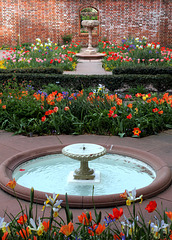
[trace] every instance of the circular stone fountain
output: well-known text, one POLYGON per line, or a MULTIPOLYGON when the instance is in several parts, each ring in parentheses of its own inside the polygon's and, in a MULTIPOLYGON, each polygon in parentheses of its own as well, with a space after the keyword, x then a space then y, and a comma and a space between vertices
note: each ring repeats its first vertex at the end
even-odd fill
MULTIPOLYGON (((78 153, 80 151, 79 158, 84 155, 89 156, 94 161, 87 161, 86 166, 90 162, 90 165, 97 164, 95 170, 102 164, 98 159, 103 159, 103 163, 108 164, 108 158, 112 156, 112 163, 114 158, 113 154, 117 154, 121 156, 121 159, 131 157, 135 163, 135 165, 139 165, 141 163, 141 172, 149 171, 149 166, 155 173, 155 179, 150 184, 137 187, 137 195, 143 194, 144 199, 151 197, 159 193, 168 187, 171 182, 171 175, 170 170, 166 164, 159 158, 147 152, 141 151, 137 149, 120 146, 116 145, 95 147, 88 154, 87 150, 88 144, 78 144, 77 149, 81 148, 80 150, 73 149, 77 145, 64 146, 56 146, 40 148, 18 154, 8 159, 0 165, 0 187, 5 191, 6 191, 14 196, 14 191, 5 185, 14 177, 15 170, 20 176, 26 171, 26 165, 33 161, 38 165, 38 169, 41 168, 44 170, 50 168, 52 178, 50 181, 50 186, 54 184, 55 186, 55 190, 48 190, 51 188, 44 188, 48 178, 45 173, 40 179, 40 182, 43 183, 43 189, 35 189, 35 202, 43 204, 46 199, 45 193, 50 194, 53 192, 60 193, 59 198, 63 200, 63 205, 65 205, 65 193, 68 193, 68 201, 70 207, 79 208, 87 208, 95 206, 100 207, 106 207, 125 204, 125 200, 119 197, 119 193, 125 192, 124 191, 121 186, 116 192, 115 187, 117 184, 117 177, 122 177, 120 173, 120 164, 115 171, 114 164, 109 166, 109 171, 107 165, 103 165, 100 171, 100 184, 105 177, 106 182, 100 192, 94 194, 94 204, 93 201, 92 194, 87 194, 87 185, 81 183, 84 193, 83 195, 78 192, 78 183, 69 183, 65 180, 66 175, 68 175, 67 168, 76 169, 79 164, 71 158, 73 154, 76 160, 78 153), (51 157, 55 154, 55 161, 59 162, 60 166, 55 172, 55 168, 51 161, 51 157), (39 158, 47 158, 48 163, 46 167, 45 166, 39 167, 39 158), (64 189, 66 183, 68 186, 69 192, 64 189), (61 153, 63 152, 70 155, 70 158, 61 153), (149 165, 146 171, 144 165, 144 164, 149 165), (76 163, 75 167, 70 166, 72 163, 76 163), (74 187, 74 191, 70 193, 71 188, 74 187), (104 191, 108 188, 109 184, 109 192, 104 191), (102 156, 94 159, 99 154, 102 156), (103 155, 106 150, 107 154, 103 155), (61 159, 61 155, 65 157, 61 159), (63 171, 61 167, 63 164, 63 171), (60 177, 58 180, 58 174, 60 177), (114 186, 111 186, 113 182, 114 186), (62 190, 58 187, 60 186, 62 190)), ((15 188, 15 192, 18 197, 30 201, 30 186, 25 187, 25 184, 21 185, 18 182, 16 177, 17 184, 15 188)), ((129 184, 126 188, 130 191, 134 188, 131 183, 130 177, 124 180, 129 184)), ((93 177, 95 172, 91 171, 86 167, 88 172, 90 173, 85 175, 93 177)), ((75 179, 75 181, 85 182, 94 181, 91 179, 89 180, 75 179)), ((91 183, 90 188, 94 185, 95 191, 99 184, 99 183, 91 183)), ((133 166, 127 170, 130 171, 134 168, 133 166)), ((143 177, 143 184, 146 181, 143 177)), ((137 180, 134 180, 134 186, 137 180)), ((90 147, 94 147, 91 143, 90 147)), ((82 177, 79 172, 79 177, 82 177)))
POLYGON ((99 25, 99 21, 97 20, 83 20, 81 23, 84 28, 85 26, 88 30, 88 45, 87 49, 83 52, 76 54, 77 57, 87 59, 100 59, 104 57, 105 55, 106 54, 98 53, 96 52, 92 46, 92 33, 93 29, 99 25))

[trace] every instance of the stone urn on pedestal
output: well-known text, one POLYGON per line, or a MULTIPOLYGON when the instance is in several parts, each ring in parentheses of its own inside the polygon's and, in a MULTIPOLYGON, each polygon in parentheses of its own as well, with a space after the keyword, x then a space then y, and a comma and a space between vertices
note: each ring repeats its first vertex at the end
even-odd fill
POLYGON ((105 55, 101 53, 97 53, 92 46, 92 33, 93 29, 99 25, 99 21, 97 20, 83 20, 81 23, 83 27, 86 27, 88 31, 88 45, 87 49, 83 52, 76 54, 76 56, 80 58, 93 59, 103 58, 105 55))

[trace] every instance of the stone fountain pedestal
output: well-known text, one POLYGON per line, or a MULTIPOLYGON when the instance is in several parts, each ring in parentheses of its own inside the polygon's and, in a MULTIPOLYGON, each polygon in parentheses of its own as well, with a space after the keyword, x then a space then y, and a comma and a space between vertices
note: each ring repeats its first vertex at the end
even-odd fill
POLYGON ((97 53, 93 47, 92 46, 92 30, 99 25, 99 21, 95 20, 83 20, 81 23, 83 27, 86 27, 88 31, 89 37, 88 41, 88 45, 87 49, 83 52, 76 54, 77 57, 84 59, 90 59, 88 60, 95 59, 100 59, 104 57, 105 55, 101 53, 97 53))
POLYGON ((69 157, 80 162, 80 168, 76 169, 74 172, 73 176, 75 180, 91 180, 95 179, 95 174, 94 170, 89 168, 88 163, 88 162, 98 158, 99 157, 103 156, 106 152, 106 149, 103 147, 99 145, 95 144, 83 143, 79 144, 75 144, 69 145, 63 148, 62 151, 62 152, 64 155, 69 157))

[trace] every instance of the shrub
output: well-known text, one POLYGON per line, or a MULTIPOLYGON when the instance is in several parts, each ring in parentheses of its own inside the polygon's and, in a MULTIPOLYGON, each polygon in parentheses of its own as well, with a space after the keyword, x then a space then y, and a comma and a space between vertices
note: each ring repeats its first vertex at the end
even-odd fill
POLYGON ((0 69, 0 73, 6 73, 4 74, 15 73, 13 74, 18 73, 25 73, 23 74, 31 73, 37 73, 52 74, 62 74, 63 72, 63 70, 59 68, 55 67, 41 67, 37 68, 24 68, 8 69, 0 69))
POLYGON ((162 74, 156 75, 140 75, 135 74, 127 75, 129 74, 115 75, 81 75, 57 74, 51 73, 53 74, 35 73, 0 73, 1 82, 0 89, 2 89, 2 84, 9 79, 14 78, 16 82, 21 83, 25 80, 29 85, 31 80, 33 86, 37 89, 42 88, 42 86, 50 83, 55 84, 64 88, 69 88, 73 90, 80 90, 92 87, 98 86, 98 84, 102 84, 106 86, 110 91, 114 91, 120 89, 124 87, 135 87, 138 85, 142 85, 145 87, 149 87, 150 85, 156 89, 160 92, 163 92, 172 89, 172 76, 168 74, 160 75, 162 74))
POLYGON ((135 67, 130 67, 124 66, 122 67, 114 68, 112 71, 112 72, 114 75, 125 74, 133 74, 152 75, 163 74, 167 74, 172 75, 172 67, 168 66, 161 67, 153 66, 138 66, 137 68, 135 67))
POLYGON ((72 40, 72 34, 66 34, 62 36, 61 35, 63 42, 63 44, 66 44, 71 42, 72 40))

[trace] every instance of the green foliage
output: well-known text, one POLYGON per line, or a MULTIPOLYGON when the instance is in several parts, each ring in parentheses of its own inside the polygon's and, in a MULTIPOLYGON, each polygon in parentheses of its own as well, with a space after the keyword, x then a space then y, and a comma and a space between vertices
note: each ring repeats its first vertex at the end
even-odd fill
POLYGON ((81 16, 81 21, 86 20, 98 20, 98 17, 96 16, 81 16))
POLYGON ((30 50, 30 48, 32 45, 32 43, 26 42, 27 43, 22 43, 21 46, 23 48, 26 50, 30 50))
POLYGON ((0 50, 6 50, 10 49, 10 46, 8 45, 4 45, 4 43, 1 47, 0 45, 0 50))
MULTIPOLYGON (((30 84, 30 80, 32 82, 32 86, 37 89, 41 89, 43 85, 48 85, 49 83, 58 85, 60 87, 73 90, 78 90, 85 89, 98 86, 98 84, 102 84, 106 86, 110 91, 114 91, 123 88, 124 86, 132 88, 138 85, 142 85, 145 87, 149 87, 150 85, 156 89, 160 92, 166 91, 172 88, 172 75, 168 74, 147 75, 145 74, 142 75, 138 74, 130 74, 108 75, 81 75, 57 74, 53 73, 56 69, 52 69, 54 70, 50 73, 45 74, 43 73, 14 73, 13 72, 9 73, 5 72, 6 73, 0 73, 1 82, 0 85, 1 92, 3 87, 4 82, 8 81, 8 79, 15 78, 15 80, 18 84, 24 81, 30 84)), ((56 71, 60 73, 61 69, 56 71)))
MULTIPOLYGON (((52 196, 47 196, 47 199, 44 203, 42 217, 39 216, 37 210, 34 205, 33 198, 34 200, 34 190, 32 187, 30 194, 31 198, 29 206, 29 209, 23 209, 19 199, 16 197, 16 199, 19 204, 21 211, 15 216, 6 211, 4 216, 11 220, 8 224, 4 218, 0 218, 1 221, 0 238, 8 240, 20 239, 55 240, 69 239, 74 240, 83 240, 87 239, 94 240, 111 240, 115 239, 128 240, 136 240, 141 239, 145 240, 152 239, 150 240, 161 239, 170 240, 172 236, 171 231, 172 225, 171 220, 171 212, 167 212, 167 209, 163 209, 159 210, 156 201, 150 201, 144 210, 145 217, 147 214, 151 220, 149 222, 144 218, 142 209, 136 210, 136 202, 138 201, 142 202, 142 195, 136 198, 136 189, 133 189, 130 193, 127 189, 125 193, 127 208, 128 209, 124 212, 123 208, 113 208, 111 213, 107 213, 103 220, 102 217, 102 212, 97 213, 95 206, 94 209, 94 215, 90 211, 82 212, 80 216, 79 214, 77 222, 73 222, 73 214, 69 207, 67 194, 66 192, 65 205, 66 220, 61 217, 60 209, 63 201, 59 199, 59 196, 55 194, 52 196), (48 210, 45 218, 45 209, 50 208, 48 216, 48 210)), ((16 196, 15 185, 13 188, 14 194, 16 196)), ((14 182, 14 179, 10 181, 14 182)))
MULTIPOLYGON (((102 39, 103 42, 108 42, 108 40, 106 36, 103 36, 102 39)), ((100 43, 98 46, 99 52, 100 50, 100 43)))
POLYGON ((61 36, 63 41, 63 44, 66 44, 71 42, 72 40, 72 34, 63 34, 65 35, 61 36))
POLYGON ((36 91, 31 84, 27 86, 27 82, 23 82, 19 84, 14 80, 5 82, 7 83, 3 87, 3 91, 0 98, 0 125, 2 129, 20 134, 30 135, 30 133, 39 135, 48 134, 83 134, 88 133, 95 134, 137 137, 143 137, 148 135, 155 134, 163 130, 171 127, 172 123, 172 119, 171 96, 168 94, 155 96, 141 94, 141 90, 145 89, 141 86, 131 89, 133 92, 132 96, 126 94, 123 99, 116 95, 107 91, 104 86, 100 86, 97 88, 89 88, 89 90, 84 90, 80 91, 71 89, 67 91, 63 88, 54 84, 50 84, 36 91), (137 136, 133 136, 133 132, 135 128, 139 128, 141 133, 137 136), (140 95, 135 97, 134 93, 138 90, 140 95), (132 105, 127 106, 132 100, 132 105))
POLYGON ((152 75, 163 74, 167 74, 172 75, 172 67, 170 66, 164 66, 160 67, 156 66, 145 66, 139 65, 141 66, 134 67, 130 67, 126 66, 115 68, 112 70, 112 73, 116 75, 119 74, 117 75, 124 74, 133 74, 152 75))
POLYGON ((36 68, 24 68, 8 69, 0 69, 0 73, 6 73, 4 74, 15 73, 13 74, 18 73, 26 74, 29 73, 39 73, 43 74, 41 73, 48 74, 62 74, 63 72, 63 70, 57 67, 40 67, 36 68))
POLYGON ((44 85, 42 87, 42 91, 48 93, 46 94, 51 94, 51 93, 56 91, 59 92, 64 92, 67 90, 63 88, 62 87, 57 85, 58 84, 54 84, 48 83, 50 84, 44 85))
POLYGON ((143 87, 145 86, 141 85, 137 85, 137 87, 133 88, 131 88, 127 91, 129 91, 129 94, 134 95, 138 94, 136 93, 147 94, 148 92, 148 90, 143 87))
MULTIPOLYGON (((106 53, 106 55, 103 60, 103 66, 105 70, 110 71, 114 70, 114 74, 116 68, 129 68, 136 69, 136 72, 140 71, 140 74, 144 74, 141 71, 143 67, 146 71, 146 67, 148 66, 153 67, 170 67, 171 65, 171 49, 163 47, 161 47, 159 43, 151 42, 153 43, 148 43, 146 37, 142 37, 142 39, 137 38, 133 38, 129 37, 131 38, 126 38, 122 39, 122 43, 120 44, 116 44, 115 42, 105 41, 100 41, 98 45, 98 51, 101 52, 106 53)), ((117 69, 117 73, 120 74, 118 71, 117 69)), ((155 74, 157 73, 153 73, 151 74, 155 74)))
POLYGON ((61 46, 59 46, 55 43, 51 42, 49 38, 47 42, 43 43, 41 41, 38 37, 35 43, 30 45, 25 46, 19 45, 14 49, 9 50, 11 51, 5 51, 3 60, 1 61, 0 62, 0 68, 13 69, 20 69, 29 68, 33 69, 42 68, 56 68, 70 71, 74 70, 76 66, 77 60, 75 53, 79 52, 81 47, 79 43, 75 43, 73 42, 69 44, 65 43, 65 45, 61 46))

